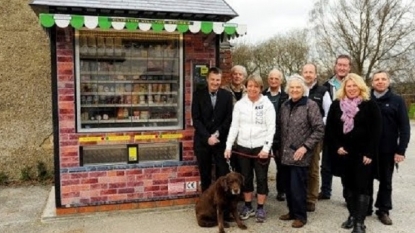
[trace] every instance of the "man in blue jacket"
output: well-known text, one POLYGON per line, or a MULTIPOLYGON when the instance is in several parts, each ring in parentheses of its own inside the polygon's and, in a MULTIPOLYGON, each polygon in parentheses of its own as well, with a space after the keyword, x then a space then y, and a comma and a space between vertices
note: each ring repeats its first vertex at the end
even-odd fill
MULTIPOLYGON (((386 225, 392 225, 392 221, 389 216, 389 212, 392 208, 392 179, 394 167, 405 159, 405 154, 410 138, 410 126, 407 109, 403 98, 392 92, 389 87, 390 83, 390 78, 388 72, 381 71, 374 74, 372 80, 372 91, 371 98, 376 101, 381 111, 382 119, 382 131, 379 145, 378 168, 375 172, 375 176, 379 181, 379 186, 375 206, 377 209, 376 214, 381 222, 386 225)), ((370 206, 368 212, 370 215, 372 206, 370 206)), ((373 192, 373 183, 372 185, 372 194, 373 192)))

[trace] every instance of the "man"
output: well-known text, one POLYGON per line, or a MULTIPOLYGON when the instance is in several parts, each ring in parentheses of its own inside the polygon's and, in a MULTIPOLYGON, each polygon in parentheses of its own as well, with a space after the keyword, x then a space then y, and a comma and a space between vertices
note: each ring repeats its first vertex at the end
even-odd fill
MULTIPOLYGON (((330 106, 332 102, 330 95, 326 87, 318 85, 317 80, 317 67, 313 64, 305 64, 302 69, 302 76, 304 77, 306 84, 309 88, 309 98, 317 103, 319 107, 321 114, 323 118, 323 122, 326 123, 326 120, 330 106)), ((311 212, 315 211, 315 205, 318 199, 319 189, 319 167, 320 153, 322 150, 322 142, 319 142, 314 149, 312 159, 309 168, 309 173, 307 189, 307 206, 306 204, 307 211, 311 212)))
MULTIPOLYGON (((245 84, 244 86, 244 82, 247 77, 247 72, 245 67, 240 65, 236 65, 231 68, 231 79, 229 84, 224 86, 222 86, 222 88, 229 91, 232 95, 233 100, 233 104, 234 104, 238 101, 246 94, 247 90, 245 84)), ((238 157, 239 156, 235 155, 230 158, 230 159, 232 167, 233 167, 236 172, 240 172, 240 169, 239 164, 237 161, 238 157)))
MULTIPOLYGON (((337 90, 340 88, 342 81, 348 74, 351 70, 351 57, 347 55, 341 54, 336 59, 334 70, 335 68, 335 73, 334 77, 333 77, 323 84, 328 90, 330 94, 331 99, 334 100, 336 95, 337 90)), ((330 199, 331 195, 332 187, 332 179, 333 175, 331 172, 331 165, 330 156, 326 152, 326 148, 323 148, 322 160, 321 171, 322 182, 321 186, 321 190, 318 197, 318 200, 330 199)))
MULTIPOLYGON (((372 88, 371 98, 376 101, 381 111, 382 119, 382 131, 379 146, 379 161, 375 161, 378 169, 375 173, 379 181, 379 186, 375 206, 377 209, 376 214, 381 222, 386 225, 392 225, 392 221, 389 216, 389 212, 392 208, 392 178, 395 165, 405 160, 405 152, 410 139, 410 124, 404 100, 399 96, 391 91, 389 87, 390 83, 390 78, 388 72, 381 71, 374 74, 372 78, 372 88)), ((372 185, 371 195, 373 196, 373 182, 372 185)), ((369 212, 371 213, 372 206, 369 206, 369 212)))
MULTIPOLYGON (((268 97, 273 104, 276 114, 278 120, 279 110, 282 103, 288 99, 288 95, 281 89, 281 85, 284 80, 282 73, 278 69, 274 69, 269 72, 268 78, 268 82, 269 88, 262 93, 264 95, 268 97)), ((280 142, 278 140, 279 137, 274 133, 274 139, 273 144, 271 149, 273 153, 276 157, 274 158, 276 165, 277 169, 276 176, 276 186, 277 194, 276 199, 279 201, 284 201, 285 199, 284 181, 283 176, 281 170, 281 159, 278 155, 278 150, 280 146, 280 142)))
POLYGON ((216 179, 227 174, 229 169, 223 156, 225 145, 231 122, 233 106, 232 97, 231 93, 225 90, 220 88, 222 75, 221 70, 215 67, 208 69, 207 82, 207 87, 196 90, 193 94, 192 105, 192 115, 193 125, 195 129, 194 140, 194 152, 196 156, 200 175, 202 192, 208 189, 212 180, 211 174, 212 162, 215 162, 216 179))
POLYGON ((244 80, 245 80, 247 76, 247 72, 245 67, 240 65, 236 65, 231 68, 231 79, 229 84, 222 87, 226 90, 230 91, 232 94, 233 98, 233 102, 235 103, 243 97, 246 93, 246 88, 244 84, 244 80))

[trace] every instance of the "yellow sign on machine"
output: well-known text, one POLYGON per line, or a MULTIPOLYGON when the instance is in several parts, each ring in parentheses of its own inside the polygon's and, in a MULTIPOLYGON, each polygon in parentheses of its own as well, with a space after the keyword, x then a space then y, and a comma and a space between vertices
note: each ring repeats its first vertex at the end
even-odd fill
POLYGON ((156 139, 156 135, 135 135, 134 138, 134 140, 145 140, 156 139))
POLYGON ((128 141, 130 140, 130 136, 107 136, 106 139, 108 141, 128 141))
POLYGON ((163 134, 159 136, 161 137, 159 138, 164 139, 178 139, 183 137, 183 134, 163 134))

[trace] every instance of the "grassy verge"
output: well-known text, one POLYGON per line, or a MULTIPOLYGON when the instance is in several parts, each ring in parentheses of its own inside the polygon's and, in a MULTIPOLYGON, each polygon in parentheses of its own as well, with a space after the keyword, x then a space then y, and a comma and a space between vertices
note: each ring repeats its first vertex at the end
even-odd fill
POLYGON ((415 119, 415 103, 412 103, 409 108, 408 115, 410 119, 415 119))

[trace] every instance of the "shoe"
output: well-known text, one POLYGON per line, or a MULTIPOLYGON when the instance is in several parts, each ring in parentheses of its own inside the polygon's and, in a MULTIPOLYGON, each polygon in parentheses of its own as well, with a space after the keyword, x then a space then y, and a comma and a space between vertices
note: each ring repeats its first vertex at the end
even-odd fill
POLYGON ((286 197, 285 199, 285 193, 278 193, 276 197, 277 202, 278 201, 282 201, 280 202, 285 201, 286 197))
POLYGON ((306 207, 307 212, 314 212, 316 208, 314 203, 308 203, 307 202, 306 207))
POLYGON ((290 214, 290 213, 282 215, 279 217, 279 219, 284 221, 293 220, 294 219, 290 214))
POLYGON ((328 196, 324 195, 321 191, 318 196, 318 200, 329 200, 330 198, 330 196, 328 196))
POLYGON ((355 220, 353 216, 349 216, 347 220, 346 221, 342 223, 341 228, 348 229, 349 229, 353 228, 355 220))
POLYGON ((256 220, 258 223, 262 223, 265 222, 266 218, 266 213, 264 209, 262 208, 258 209, 257 208, 256 215, 256 220))
POLYGON ((244 206, 241 213, 240 214, 240 218, 243 220, 245 220, 249 218, 250 217, 255 216, 255 212, 253 208, 251 207, 252 208, 245 206, 244 206))
POLYGON ((294 220, 294 222, 292 223, 292 227, 295 228, 299 228, 303 227, 306 223, 298 219, 294 220))
POLYGON ((381 222, 385 225, 392 225, 392 221, 388 214, 383 212, 377 211, 376 210, 376 215, 377 213, 378 218, 380 221, 381 222))

